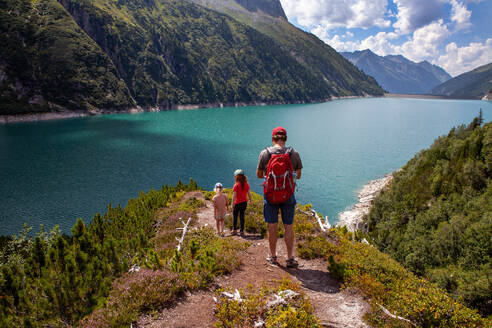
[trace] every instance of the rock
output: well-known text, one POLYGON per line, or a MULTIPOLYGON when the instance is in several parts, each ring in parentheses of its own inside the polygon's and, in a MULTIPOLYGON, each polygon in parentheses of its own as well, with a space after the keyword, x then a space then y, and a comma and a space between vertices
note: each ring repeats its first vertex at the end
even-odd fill
POLYGON ((339 213, 339 220, 336 225, 340 227, 346 226, 349 231, 364 230, 367 228, 363 221, 363 217, 368 214, 373 200, 391 181, 393 177, 393 174, 389 174, 380 179, 373 180, 366 184, 358 193, 359 203, 356 204, 349 210, 339 213))

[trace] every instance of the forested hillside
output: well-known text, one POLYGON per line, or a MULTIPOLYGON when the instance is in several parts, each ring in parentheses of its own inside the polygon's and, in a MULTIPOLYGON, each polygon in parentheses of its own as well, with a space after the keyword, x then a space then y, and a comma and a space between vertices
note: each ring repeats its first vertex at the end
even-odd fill
MULTIPOLYGON (((41 111, 72 110, 91 112, 125 110, 139 106, 145 109, 170 109, 181 105, 250 103, 261 102, 305 102, 326 100, 333 96, 350 95, 377 94, 381 91, 375 81, 360 72, 352 76, 342 72, 338 66, 331 67, 330 75, 321 76, 315 66, 301 63, 291 51, 269 36, 243 24, 231 17, 186 1, 168 0, 47 0, 43 1, 15 0, 0 0, 0 41, 5 45, 0 50, 0 114, 12 114, 41 111)), ((283 10, 276 1, 258 6, 252 1, 244 3, 251 10, 263 10, 282 19, 283 10)), ((308 51, 300 47, 297 51, 308 51)))
POLYGON ((454 98, 477 99, 482 99, 485 95, 490 101, 492 98, 488 95, 492 95, 492 63, 481 66, 469 72, 464 73, 437 86, 430 91, 431 94, 448 96, 454 98))
POLYGON ((388 190, 383 191, 375 201, 367 219, 371 237, 380 250, 389 254, 417 274, 425 276, 457 297, 462 297, 469 306, 479 309, 481 313, 488 315, 492 314, 492 258, 492 122, 480 127, 481 116, 468 125, 452 129, 448 135, 441 137, 428 149, 421 152, 404 166, 402 170, 396 173, 388 190))
POLYGON ((278 10, 274 11, 269 10, 276 2, 279 6, 281 1, 277 0, 186 0, 187 1, 197 3, 232 17, 271 38, 312 74, 330 86, 335 91, 334 96, 345 96, 382 95, 384 91, 377 83, 373 77, 367 75, 347 60, 331 47, 312 34, 301 30, 288 22, 283 11, 278 10))
POLYGON ((32 1, 26 0, 0 0, 0 114, 12 114, 29 112, 52 111, 68 108, 76 110, 90 111, 99 108, 118 110, 135 105, 124 82, 120 77, 111 60, 90 37, 86 35, 61 5, 55 0, 32 1))

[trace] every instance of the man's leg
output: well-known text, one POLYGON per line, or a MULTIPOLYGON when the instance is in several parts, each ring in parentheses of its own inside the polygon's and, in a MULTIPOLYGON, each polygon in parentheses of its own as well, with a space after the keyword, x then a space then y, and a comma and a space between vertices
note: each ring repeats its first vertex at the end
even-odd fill
POLYGON ((293 253, 294 237, 293 224, 284 224, 284 229, 285 231, 284 238, 287 250, 288 258, 289 259, 293 258, 293 253))
POLYGON ((278 223, 268 223, 268 235, 269 241, 270 255, 272 256, 276 256, 276 248, 278 236, 278 223))
POLYGON ((278 217, 279 207, 278 205, 270 204, 265 197, 264 202, 264 206, 263 210, 264 218, 265 222, 268 223, 268 236, 269 242, 270 256, 276 256, 276 248, 278 236, 278 217))
POLYGON ((295 211, 296 201, 294 195, 292 195, 287 202, 284 203, 280 206, 282 218, 283 223, 285 232, 284 237, 285 244, 286 244, 288 259, 293 259, 294 238, 294 234, 293 227, 295 211))

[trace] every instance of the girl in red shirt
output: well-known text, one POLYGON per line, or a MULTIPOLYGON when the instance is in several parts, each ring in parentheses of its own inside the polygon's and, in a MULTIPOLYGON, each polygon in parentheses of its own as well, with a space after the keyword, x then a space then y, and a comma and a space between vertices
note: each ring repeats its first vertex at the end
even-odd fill
POLYGON ((245 212, 247 205, 247 201, 251 202, 251 198, 250 187, 248 183, 247 178, 244 174, 243 169, 239 169, 234 172, 235 178, 235 184, 233 188, 233 197, 232 202, 234 207, 233 210, 233 230, 232 234, 235 235, 237 234, 237 221, 238 215, 240 218, 240 232, 241 236, 244 236, 244 222, 245 212))

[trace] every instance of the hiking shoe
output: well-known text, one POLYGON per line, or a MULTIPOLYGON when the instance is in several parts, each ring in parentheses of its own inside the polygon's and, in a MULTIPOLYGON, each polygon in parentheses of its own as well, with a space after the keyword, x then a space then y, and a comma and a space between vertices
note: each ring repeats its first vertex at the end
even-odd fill
POLYGON ((299 265, 297 261, 293 258, 286 260, 286 267, 289 268, 297 268, 299 265))
POLYGON ((277 265, 279 264, 277 260, 277 256, 269 256, 265 259, 267 260, 269 264, 273 265, 277 265))

